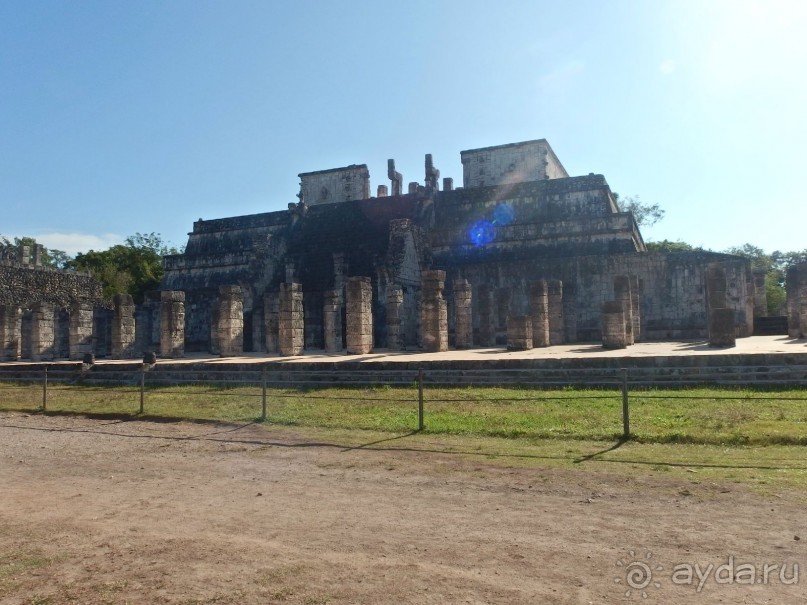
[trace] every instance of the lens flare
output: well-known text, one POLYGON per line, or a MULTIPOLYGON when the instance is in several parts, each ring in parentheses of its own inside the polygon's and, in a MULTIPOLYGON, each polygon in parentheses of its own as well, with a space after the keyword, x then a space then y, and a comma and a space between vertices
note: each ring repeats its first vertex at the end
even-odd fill
POLYGON ((469 236, 472 243, 476 246, 481 246, 489 243, 493 241, 495 236, 495 232, 493 224, 489 221, 483 220, 475 222, 469 231, 469 236))
POLYGON ((513 222, 515 215, 515 210, 509 203, 502 203, 495 208, 493 215, 495 224, 502 225, 507 225, 513 222))

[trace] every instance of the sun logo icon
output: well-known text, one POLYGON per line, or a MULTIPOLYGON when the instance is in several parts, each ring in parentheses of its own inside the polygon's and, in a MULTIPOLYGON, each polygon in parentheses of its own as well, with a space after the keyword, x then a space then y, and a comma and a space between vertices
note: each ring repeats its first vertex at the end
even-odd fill
POLYGON ((647 589, 650 587, 660 588, 660 583, 653 580, 653 571, 663 571, 663 566, 654 564, 652 560, 653 556, 651 552, 647 552, 641 560, 638 559, 635 551, 629 551, 629 556, 625 558, 627 562, 620 559, 616 561, 615 566, 621 570, 619 575, 613 580, 617 584, 624 584, 627 588, 624 594, 627 597, 631 597, 634 592, 641 595, 644 600, 648 597, 647 589))

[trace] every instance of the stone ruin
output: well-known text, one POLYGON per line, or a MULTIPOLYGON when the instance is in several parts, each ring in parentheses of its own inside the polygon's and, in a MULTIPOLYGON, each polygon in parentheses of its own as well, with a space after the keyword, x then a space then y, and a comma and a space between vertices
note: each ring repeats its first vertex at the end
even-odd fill
POLYGON ((13 361, 23 358, 37 361, 65 358, 80 360, 98 350, 106 352, 108 344, 104 338, 100 343, 97 335, 105 331, 109 318, 106 311, 99 282, 87 274, 57 270, 42 266, 43 246, 21 246, 14 251, 6 250, 0 262, 0 360, 13 361))
MULTIPOLYGON (((431 155, 426 155, 424 181, 407 184, 391 158, 386 169, 389 185, 378 185, 376 197, 370 197, 370 176, 366 164, 300 174, 300 199, 283 211, 194 222, 184 254, 166 256, 161 291, 149 294, 140 306, 119 294, 105 310, 98 285, 88 277, 35 267, 36 252, 25 251, 29 265, 0 259, 0 270, 7 274, 0 297, 0 345, 5 358, 79 357, 87 353, 134 358, 153 350, 168 358, 203 351, 227 357, 250 352, 289 356, 311 350, 362 355, 378 349, 439 351, 498 346, 519 350, 577 342, 600 342, 607 348, 624 348, 641 341, 707 337, 713 346, 728 346, 738 337, 750 336, 765 304, 759 279, 745 258, 703 251, 667 253, 648 252, 632 213, 621 211, 603 175, 569 176, 545 139, 462 151, 463 187, 441 176, 431 155), (63 292, 52 301, 46 296, 13 297, 10 292, 63 292), (11 278, 26 271, 38 278, 11 278)), ((787 301, 792 335, 807 325, 807 270, 801 267, 787 281, 799 285, 787 301)))

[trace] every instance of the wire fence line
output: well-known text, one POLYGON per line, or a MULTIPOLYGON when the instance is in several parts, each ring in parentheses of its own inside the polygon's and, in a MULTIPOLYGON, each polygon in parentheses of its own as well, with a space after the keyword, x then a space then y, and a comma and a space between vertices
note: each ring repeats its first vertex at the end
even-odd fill
MULTIPOLYGON (((638 420, 639 436, 655 435, 668 440, 708 439, 711 433, 724 440, 753 440, 755 427, 772 422, 783 443, 807 443, 807 390, 791 385, 788 390, 736 392, 737 382, 726 391, 704 393, 687 390, 657 392, 668 387, 664 380, 652 381, 646 369, 608 368, 577 369, 573 382, 559 380, 558 371, 533 369, 473 370, 418 369, 353 371, 341 377, 338 371, 323 371, 312 380, 311 372, 263 367, 236 370, 214 368, 159 371, 144 364, 138 370, 96 371, 94 367, 20 366, 0 371, 0 408, 50 412, 69 411, 88 413, 113 410, 126 414, 204 418, 249 418, 260 421, 399 430, 467 432, 507 436, 561 436, 629 439, 635 436, 631 421, 638 420)), ((743 375, 793 375, 807 368, 789 366, 784 369, 758 368, 743 375)), ((719 385, 726 372, 701 373, 702 379, 692 383, 719 385)), ((660 376, 672 375, 668 368, 656 368, 660 376)))

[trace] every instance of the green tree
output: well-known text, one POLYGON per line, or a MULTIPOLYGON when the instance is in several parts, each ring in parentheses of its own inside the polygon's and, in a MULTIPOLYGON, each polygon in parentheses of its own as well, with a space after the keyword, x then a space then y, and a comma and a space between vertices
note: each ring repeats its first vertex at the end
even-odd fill
POLYGON ((126 238, 124 244, 116 245, 104 251, 92 251, 77 254, 70 264, 72 268, 91 272, 102 283, 104 296, 109 297, 117 293, 129 293, 138 304, 142 302, 147 291, 158 289, 163 274, 162 255, 178 252, 176 248, 168 245, 158 233, 145 234, 137 233, 126 238))
POLYGON ((656 242, 646 242, 646 247, 648 251, 659 252, 671 252, 694 251, 703 251, 704 249, 700 247, 696 247, 680 240, 674 241, 664 239, 664 240, 656 242))
POLYGON ((657 204, 649 204, 641 201, 638 195, 621 198, 618 193, 613 192, 614 198, 623 212, 632 212, 638 226, 643 227, 651 227, 663 219, 667 212, 657 204))

